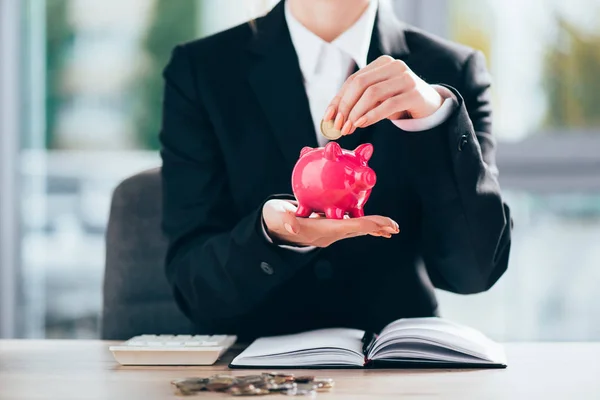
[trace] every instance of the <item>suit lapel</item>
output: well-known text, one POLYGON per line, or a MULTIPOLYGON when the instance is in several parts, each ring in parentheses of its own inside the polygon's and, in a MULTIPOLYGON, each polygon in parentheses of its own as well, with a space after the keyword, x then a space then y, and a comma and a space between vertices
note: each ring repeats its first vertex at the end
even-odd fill
POLYGON ((255 37, 249 49, 256 55, 255 63, 249 74, 249 82, 259 102, 273 132, 276 140, 289 166, 293 166, 299 157, 301 148, 305 146, 317 147, 318 143, 316 139, 308 101, 298 60, 285 20, 283 5, 283 0, 268 14, 257 23, 255 37))
MULTIPOLYGON (((389 55, 397 59, 404 59, 409 53, 408 45, 406 41, 405 32, 406 26, 396 18, 395 13, 392 6, 388 0, 379 0, 379 4, 371 38, 367 61, 367 65, 383 55, 389 55)), ((371 138, 379 124, 375 124, 363 129, 357 129, 354 134, 340 138, 338 141, 343 148, 353 150, 360 144, 370 142, 371 138)))
POLYGON ((407 27, 404 23, 397 19, 395 12, 389 0, 379 0, 378 10, 368 55, 368 63, 372 62, 381 55, 389 55, 397 59, 401 59, 409 54, 409 48, 407 43, 405 34, 407 27))

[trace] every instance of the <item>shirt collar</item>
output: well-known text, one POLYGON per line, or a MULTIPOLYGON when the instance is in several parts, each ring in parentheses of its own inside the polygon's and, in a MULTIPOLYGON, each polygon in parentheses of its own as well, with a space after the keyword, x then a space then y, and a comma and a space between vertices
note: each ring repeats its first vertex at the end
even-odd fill
POLYGON ((347 30, 332 42, 334 46, 348 54, 358 66, 360 68, 367 66, 368 54, 376 17, 378 4, 378 0, 371 0, 369 6, 357 21, 347 30))
POLYGON ((306 80, 315 73, 321 53, 323 50, 324 46, 333 46, 347 54, 361 69, 367 65, 368 53, 377 12, 378 4, 378 0, 370 0, 370 4, 357 21, 348 29, 330 43, 327 43, 304 26, 293 16, 287 1, 285 3, 285 16, 291 38, 299 60, 300 67, 306 80))

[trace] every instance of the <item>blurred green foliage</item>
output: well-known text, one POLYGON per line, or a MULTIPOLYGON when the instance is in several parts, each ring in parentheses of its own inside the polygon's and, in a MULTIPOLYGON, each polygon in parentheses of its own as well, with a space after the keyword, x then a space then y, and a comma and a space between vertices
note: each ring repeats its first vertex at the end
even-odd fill
POLYGON ((73 36, 73 32, 67 19, 67 10, 68 0, 50 0, 46 2, 46 97, 45 101, 46 117, 45 131, 46 133, 45 142, 47 148, 54 148, 56 144, 57 119, 59 111, 65 101, 64 94, 62 90, 63 80, 63 72, 66 61, 65 54, 71 41, 73 36))
MULTIPOLYGON (((133 112, 132 116, 135 129, 137 146, 143 149, 159 149, 158 132, 160 128, 161 112, 161 104, 163 88, 162 71, 169 59, 172 50, 176 44, 194 39, 198 30, 198 12, 199 2, 195 0, 147 0, 153 2, 153 10, 143 42, 141 51, 144 56, 139 73, 131 91, 133 102, 133 112)), ((46 0, 46 97, 45 101, 46 113, 46 146, 51 149, 59 146, 57 134, 59 113, 68 99, 64 91, 64 72, 75 33, 68 20, 68 8, 72 0, 46 0)))
POLYGON ((163 84, 162 72, 169 60, 172 50, 177 44, 191 40, 195 37, 198 30, 198 2, 194 0, 155 0, 153 14, 143 44, 143 51, 146 57, 136 88, 135 124, 139 143, 143 149, 159 149, 158 133, 161 127, 163 84))
POLYGON ((543 84, 548 104, 548 109, 544 123, 547 127, 556 128, 577 128, 581 129, 596 128, 600 126, 600 34, 592 34, 583 31, 573 24, 560 17, 556 17, 558 30, 558 36, 551 47, 547 49, 544 67, 543 84))

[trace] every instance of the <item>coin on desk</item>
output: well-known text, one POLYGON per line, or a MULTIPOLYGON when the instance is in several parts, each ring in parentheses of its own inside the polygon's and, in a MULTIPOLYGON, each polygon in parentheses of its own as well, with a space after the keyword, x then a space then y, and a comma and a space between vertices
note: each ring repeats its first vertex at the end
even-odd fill
POLYGON ((342 136, 341 131, 334 128, 334 121, 332 120, 327 120, 329 121, 322 120, 320 126, 321 132, 323 136, 330 140, 334 140, 338 139, 342 136))
POLYGON ((227 392, 233 396, 261 396, 270 394, 270 391, 268 389, 257 387, 252 384, 243 384, 239 385, 230 387, 227 392))
POLYGON ((317 385, 317 390, 322 391, 326 391, 334 387, 334 383, 333 379, 329 378, 317 378, 312 381, 312 383, 317 385))

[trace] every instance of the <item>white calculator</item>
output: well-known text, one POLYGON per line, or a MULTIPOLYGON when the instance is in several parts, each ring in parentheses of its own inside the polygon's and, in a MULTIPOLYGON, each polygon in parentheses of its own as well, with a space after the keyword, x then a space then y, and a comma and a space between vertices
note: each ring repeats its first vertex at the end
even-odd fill
POLYGON ((143 335, 134 337, 119 345, 108 347, 118 363, 122 365, 212 365, 237 341, 237 336, 221 335, 143 335))

